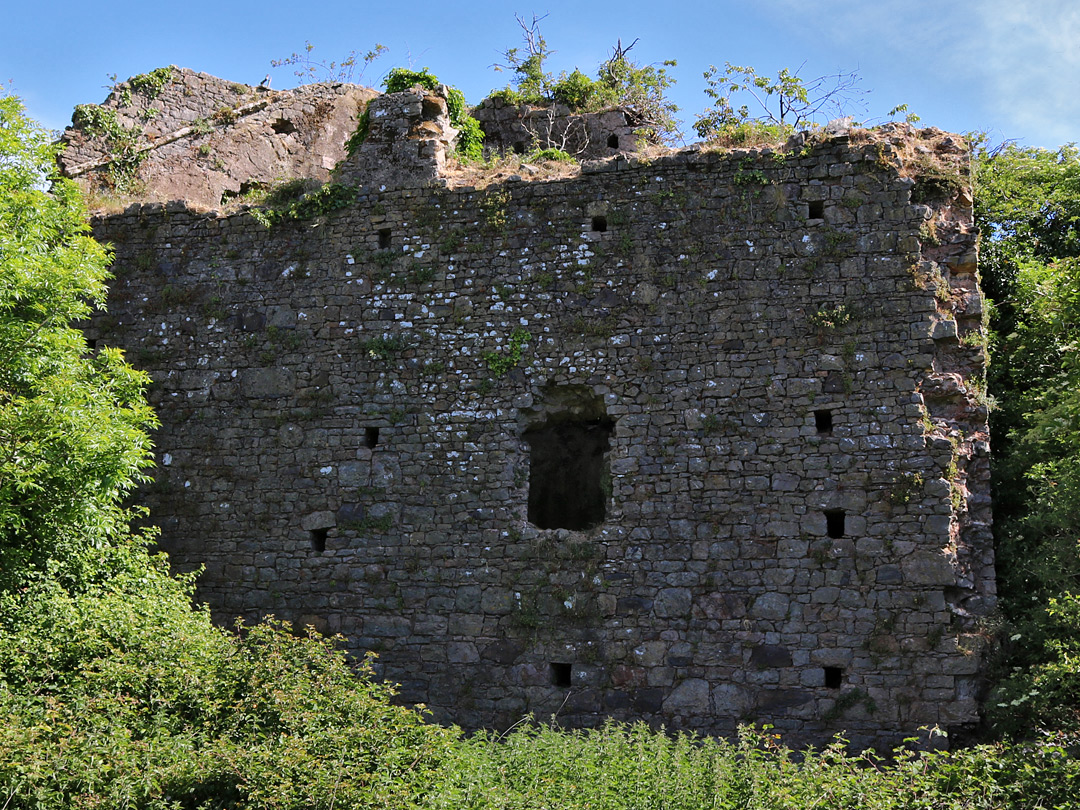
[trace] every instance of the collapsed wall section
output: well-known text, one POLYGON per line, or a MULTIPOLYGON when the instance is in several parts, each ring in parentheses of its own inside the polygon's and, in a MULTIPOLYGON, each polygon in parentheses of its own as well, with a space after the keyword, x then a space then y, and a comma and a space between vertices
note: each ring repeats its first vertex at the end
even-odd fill
POLYGON ((95 221, 96 236, 117 246, 108 315, 90 325, 90 338, 120 346, 153 376, 152 400, 161 418, 156 481, 144 494, 176 568, 205 568, 197 591, 219 621, 275 615, 345 636, 351 651, 378 651, 380 671, 444 721, 505 728, 529 711, 588 727, 609 716, 722 734, 747 721, 770 722, 791 741, 823 742, 841 730, 856 744, 891 744, 927 725, 958 726, 976 721, 982 618, 993 606, 981 312, 963 148, 940 132, 899 130, 793 145, 791 151, 684 152, 650 163, 596 162, 578 179, 466 189, 367 190, 344 212, 266 230, 249 216, 194 212, 181 205, 146 205, 95 221), (907 174, 921 159, 946 170, 933 182, 907 174))
POLYGON ((93 199, 100 196, 162 201, 184 199, 194 207, 217 208, 228 200, 294 177, 326 182, 335 166, 346 157, 345 143, 355 130, 368 101, 380 94, 371 89, 344 83, 320 83, 283 91, 237 83, 184 68, 169 67, 119 83, 102 105, 80 105, 60 140, 64 148, 58 158, 61 173, 76 180, 93 199))

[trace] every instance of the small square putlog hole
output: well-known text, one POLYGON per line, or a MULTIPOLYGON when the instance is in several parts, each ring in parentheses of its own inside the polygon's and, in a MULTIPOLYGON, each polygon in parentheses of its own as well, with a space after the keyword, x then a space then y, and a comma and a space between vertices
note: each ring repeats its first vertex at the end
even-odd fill
POLYGON ((824 684, 826 688, 833 689, 840 689, 842 685, 844 671, 842 667, 832 666, 826 666, 824 669, 824 684))
POLYGON ((317 552, 324 552, 326 548, 326 544, 328 533, 328 528, 317 528, 309 531, 309 537, 312 549, 317 552))
POLYGON ((377 427, 367 427, 365 430, 365 446, 369 449, 373 449, 379 444, 380 434, 380 429, 377 427))
POLYGON ((391 247, 391 229, 380 229, 378 232, 378 244, 380 249, 387 249, 391 247))
POLYGON ((614 419, 552 421, 526 432, 525 437, 530 446, 530 462, 528 516, 529 522, 541 529, 587 530, 604 522, 611 490, 608 454, 614 419))
POLYGON ((814 410, 815 427, 818 434, 831 434, 833 429, 833 415, 831 409, 814 410))
POLYGON ((552 662, 549 665, 549 670, 550 682, 553 686, 565 688, 570 688, 572 681, 572 663, 552 662))
POLYGON ((619 149, 619 137, 615 134, 610 134, 607 139, 607 147, 614 149, 619 149))
POLYGON ((593 232, 606 232, 607 228, 607 221, 606 216, 594 216, 592 219, 591 228, 593 232))
POLYGON ((820 201, 808 201, 808 219, 822 219, 824 216, 824 201, 818 200, 820 201))
POLYGON ((842 510, 826 510, 824 513, 826 520, 826 533, 829 538, 837 539, 845 537, 845 512, 842 510))

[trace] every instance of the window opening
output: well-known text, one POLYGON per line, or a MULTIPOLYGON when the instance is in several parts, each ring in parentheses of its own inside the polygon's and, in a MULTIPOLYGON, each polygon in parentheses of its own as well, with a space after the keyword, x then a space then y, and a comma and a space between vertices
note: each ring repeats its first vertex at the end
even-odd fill
POLYGON ((571 663, 552 662, 549 664, 550 672, 550 680, 551 684, 558 687, 567 688, 571 686, 572 667, 571 663))
POLYGON ((828 510, 824 512, 826 519, 826 533, 829 538, 837 539, 845 536, 845 514, 843 510, 828 510))
POLYGON ((370 449, 374 448, 379 444, 380 429, 377 427, 367 427, 365 430, 365 446, 370 449))
POLYGON ((618 149, 619 145, 619 137, 615 134, 608 135, 607 144, 608 148, 618 149))
POLYGON ((592 231, 597 232, 606 232, 607 228, 607 223, 606 216, 594 216, 592 219, 592 231))
POLYGON ((832 666, 826 666, 824 669, 824 684, 826 688, 833 689, 840 689, 842 685, 844 671, 842 667, 832 666))
POLYGON ((567 414, 556 414, 540 427, 527 431, 525 437, 530 446, 530 463, 528 520, 540 529, 586 530, 604 522, 611 488, 608 461, 608 454, 614 421, 610 418, 576 419, 567 414))
POLYGON ((814 411, 815 424, 816 430, 818 434, 831 434, 833 427, 833 416, 831 410, 824 409, 814 411))
POLYGON ((378 243, 380 249, 387 249, 391 247, 391 233, 390 229, 380 229, 378 232, 378 243))
POLYGON ((818 200, 820 201, 808 201, 808 219, 822 219, 824 216, 824 201, 818 200))
POLYGON ((319 528, 308 531, 312 549, 317 552, 324 552, 326 548, 326 542, 328 534, 328 528, 319 528))

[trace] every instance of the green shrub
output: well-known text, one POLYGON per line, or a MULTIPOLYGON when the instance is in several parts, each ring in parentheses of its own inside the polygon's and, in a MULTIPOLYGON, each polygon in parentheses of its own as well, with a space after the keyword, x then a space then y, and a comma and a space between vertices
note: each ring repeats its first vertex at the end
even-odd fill
POLYGON ((576 159, 568 153, 562 150, 555 148, 544 148, 536 151, 527 156, 526 161, 531 163, 549 161, 559 162, 576 163, 576 159))
POLYGON ((392 689, 373 681, 367 663, 354 673, 343 654, 318 637, 297 637, 286 624, 267 623, 232 634, 214 627, 205 611, 190 610, 190 587, 169 578, 164 561, 154 565, 131 554, 129 570, 82 594, 70 594, 52 582, 4 602, 0 657, 0 798, 11 808, 130 807, 160 808, 185 807, 303 808, 316 807, 409 807, 427 793, 456 733, 425 722, 417 712, 391 705, 392 689))
POLYGON ((173 65, 154 69, 148 73, 142 74, 129 78, 128 83, 132 90, 144 93, 148 98, 153 99, 160 95, 165 86, 172 78, 174 69, 173 65))
POLYGON ((383 87, 387 93, 393 93, 405 91, 416 85, 420 85, 426 89, 433 91, 438 90, 440 83, 437 77, 430 73, 426 67, 418 71, 397 67, 391 70, 383 80, 383 87))
POLYGON ((566 105, 573 110, 585 109, 590 106, 594 99, 601 94, 602 85, 576 68, 570 75, 562 74, 552 88, 552 97, 555 102, 566 105))

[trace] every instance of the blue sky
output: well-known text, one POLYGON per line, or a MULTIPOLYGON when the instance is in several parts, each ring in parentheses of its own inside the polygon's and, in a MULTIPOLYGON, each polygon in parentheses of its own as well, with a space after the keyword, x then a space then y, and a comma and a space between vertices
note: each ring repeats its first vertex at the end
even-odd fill
POLYGON ((782 67, 799 67, 806 78, 838 71, 857 71, 869 93, 866 112, 853 111, 856 117, 877 118, 904 102, 928 124, 955 131, 986 130, 992 137, 1051 148, 1080 139, 1080 4, 1075 0, 717 0, 706 2, 618 0, 536 0, 530 5, 474 0, 468 3, 387 2, 188 0, 182 3, 55 1, 36 4, 7 0, 0 9, 0 78, 23 98, 31 115, 54 130, 68 125, 75 104, 103 101, 111 73, 123 78, 171 63, 254 85, 269 71, 276 89, 296 83, 289 68, 270 69, 270 62, 312 43, 315 55, 334 60, 382 42, 390 51, 369 68, 363 83, 375 85, 391 66, 428 67, 444 81, 458 85, 473 103, 509 79, 491 69, 503 50, 521 43, 515 16, 548 15, 541 25, 549 46, 556 51, 549 65, 555 72, 579 67, 591 75, 619 37, 626 44, 640 38, 631 54, 644 62, 678 59, 674 93, 687 131, 705 104, 703 70, 729 61, 773 74, 782 67))

